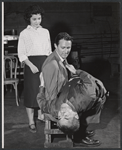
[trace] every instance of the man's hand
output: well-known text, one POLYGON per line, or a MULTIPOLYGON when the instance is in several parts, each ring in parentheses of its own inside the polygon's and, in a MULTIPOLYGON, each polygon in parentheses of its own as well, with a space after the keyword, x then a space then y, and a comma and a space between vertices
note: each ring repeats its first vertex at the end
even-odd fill
POLYGON ((27 59, 23 62, 28 66, 29 66, 32 72, 32 73, 36 74, 35 73, 39 72, 38 68, 28 59, 27 59))
POLYGON ((105 94, 107 91, 104 86, 102 82, 100 80, 96 79, 96 82, 100 85, 104 92, 105 94))
POLYGON ((66 66, 71 73, 76 74, 76 70, 73 65, 68 65, 70 64, 66 65, 66 66))

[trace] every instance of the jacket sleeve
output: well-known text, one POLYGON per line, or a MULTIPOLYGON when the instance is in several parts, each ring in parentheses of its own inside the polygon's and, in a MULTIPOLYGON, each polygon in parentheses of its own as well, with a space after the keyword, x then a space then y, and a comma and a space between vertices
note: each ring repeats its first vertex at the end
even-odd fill
POLYGON ((40 86, 40 90, 37 96, 37 102, 39 106, 42 111, 42 112, 51 114, 53 115, 57 111, 56 104, 58 92, 58 76, 59 70, 57 62, 54 60, 49 63, 43 66, 42 71, 43 78, 44 80, 44 84, 45 90, 42 90, 40 86))
POLYGON ((82 70, 78 69, 77 71, 76 69, 76 74, 79 76, 82 81, 86 83, 91 84, 91 79, 88 77, 92 77, 90 74, 82 70))
POLYGON ((98 79, 94 77, 88 73, 82 70, 78 70, 76 71, 77 75, 85 82, 88 83, 92 82, 91 81, 95 83, 95 85, 98 90, 97 89, 98 93, 98 96, 103 99, 103 104, 105 102, 106 96, 109 96, 109 93, 104 86, 102 82, 103 81, 101 81, 98 79))
POLYGON ((42 72, 44 80, 44 84, 46 91, 46 99, 49 100, 47 99, 51 100, 56 98, 58 93, 58 78, 59 68, 57 63, 54 59, 53 61, 49 63, 42 68, 42 72))
POLYGON ((45 107, 46 98, 45 97, 45 88, 41 86, 40 88, 39 86, 39 93, 37 95, 37 102, 39 106, 39 107, 43 112, 43 108, 45 107))
POLYGON ((48 39, 46 47, 48 57, 52 52, 51 43, 50 37, 50 34, 48 30, 47 31, 47 41, 48 39))
POLYGON ((44 113, 50 113, 50 111, 52 107, 52 105, 55 105, 55 99, 51 101, 50 100, 46 100, 45 95, 45 88, 41 86, 40 88, 39 86, 39 93, 37 95, 37 102, 39 106, 39 107, 42 111, 44 113))
POLYGON ((39 93, 37 95, 37 101, 38 105, 42 112, 43 113, 44 113, 49 116, 50 119, 49 120, 51 119, 53 121, 57 121, 55 119, 57 116, 57 112, 58 110, 56 104, 57 98, 56 98, 52 100, 46 100, 45 95, 45 88, 41 86, 39 89, 39 93))

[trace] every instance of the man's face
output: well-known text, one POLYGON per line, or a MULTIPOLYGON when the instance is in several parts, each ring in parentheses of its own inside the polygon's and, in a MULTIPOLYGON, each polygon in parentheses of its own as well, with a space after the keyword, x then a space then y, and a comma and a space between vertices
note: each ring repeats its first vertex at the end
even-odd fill
POLYGON ((77 113, 73 111, 69 105, 65 103, 64 102, 61 106, 61 107, 58 113, 58 121, 59 119, 58 123, 61 125, 71 126, 72 122, 72 121, 74 117, 78 119, 79 118, 77 113))
POLYGON ((68 56, 71 50, 72 42, 71 41, 67 41, 63 39, 60 40, 58 45, 54 44, 55 47, 59 55, 64 59, 66 59, 68 56))

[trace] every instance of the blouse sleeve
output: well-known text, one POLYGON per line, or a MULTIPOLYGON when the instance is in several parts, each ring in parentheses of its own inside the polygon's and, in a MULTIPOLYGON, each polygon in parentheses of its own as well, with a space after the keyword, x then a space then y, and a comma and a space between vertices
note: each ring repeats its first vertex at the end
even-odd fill
POLYGON ((25 38, 23 34, 21 32, 20 34, 18 44, 18 55, 20 62, 22 62, 27 59, 28 59, 28 58, 26 54, 26 49, 25 42, 25 38))
POLYGON ((47 46, 47 55, 49 56, 52 52, 51 44, 50 35, 49 31, 47 29, 47 39, 48 37, 47 46))

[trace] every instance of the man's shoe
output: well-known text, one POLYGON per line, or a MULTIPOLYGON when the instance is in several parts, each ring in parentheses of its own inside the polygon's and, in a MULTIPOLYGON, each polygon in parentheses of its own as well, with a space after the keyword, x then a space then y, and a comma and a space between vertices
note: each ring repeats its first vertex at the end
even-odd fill
POLYGON ((92 147, 99 146, 101 143, 97 140, 91 139, 88 137, 86 137, 79 142, 75 142, 74 145, 75 146, 79 146, 88 147, 92 147))
POLYGON ((95 135, 95 132, 92 130, 87 130, 86 133, 86 137, 91 137, 95 135))

